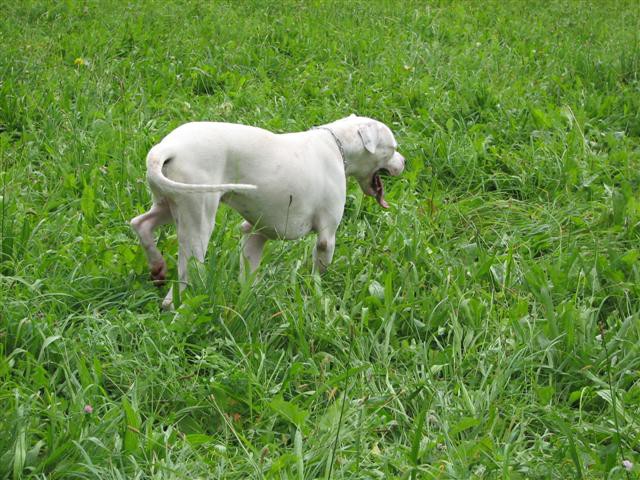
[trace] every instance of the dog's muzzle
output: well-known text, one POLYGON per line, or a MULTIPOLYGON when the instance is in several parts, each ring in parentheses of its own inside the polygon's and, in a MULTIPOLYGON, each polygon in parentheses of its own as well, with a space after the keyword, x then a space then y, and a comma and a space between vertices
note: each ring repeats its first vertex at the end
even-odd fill
POLYGON ((384 186, 381 178, 380 177, 381 174, 387 174, 393 176, 400 175, 404 169, 405 163, 404 157, 396 151, 387 165, 373 173, 369 187, 369 194, 375 197, 379 205, 384 208, 390 208, 384 197, 384 186))

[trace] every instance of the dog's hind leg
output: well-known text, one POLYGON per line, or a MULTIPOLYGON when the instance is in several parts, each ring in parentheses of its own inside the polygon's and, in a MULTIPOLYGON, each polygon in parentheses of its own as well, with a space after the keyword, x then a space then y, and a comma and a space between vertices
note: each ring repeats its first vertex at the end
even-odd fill
MULTIPOLYGON (((178 269, 180 292, 188 285, 188 261, 193 257, 200 262, 204 261, 208 244, 215 225, 215 218, 221 195, 220 193, 196 194, 191 193, 180 197, 175 201, 172 210, 176 223, 179 246, 178 261, 178 269)), ((171 308, 173 300, 173 293, 171 288, 163 302, 163 308, 171 308)))
POLYGON ((241 229, 243 236, 241 243, 240 268, 240 280, 244 282, 247 280, 249 274, 254 273, 258 267, 260 263, 264 246, 267 240, 267 237, 253 230, 253 226, 248 222, 246 221, 241 224, 241 229), (245 272, 248 266, 250 272, 245 272))
POLYGON ((132 219, 130 223, 134 231, 136 232, 145 251, 147 256, 152 280, 157 284, 163 283, 166 277, 167 269, 166 263, 161 253, 158 249, 152 233, 158 226, 172 222, 172 217, 170 209, 165 200, 153 204, 149 211, 132 219))

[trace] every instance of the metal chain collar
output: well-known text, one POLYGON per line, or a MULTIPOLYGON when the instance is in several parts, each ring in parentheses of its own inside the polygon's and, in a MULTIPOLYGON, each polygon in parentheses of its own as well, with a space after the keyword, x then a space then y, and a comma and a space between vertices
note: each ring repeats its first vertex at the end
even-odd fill
POLYGON ((335 141, 337 145, 342 158, 343 165, 346 173, 347 166, 345 154, 344 149, 342 143, 335 133, 334 134, 333 130, 327 127, 323 126, 319 126, 311 128, 314 129, 319 129, 328 131, 331 134, 335 141))

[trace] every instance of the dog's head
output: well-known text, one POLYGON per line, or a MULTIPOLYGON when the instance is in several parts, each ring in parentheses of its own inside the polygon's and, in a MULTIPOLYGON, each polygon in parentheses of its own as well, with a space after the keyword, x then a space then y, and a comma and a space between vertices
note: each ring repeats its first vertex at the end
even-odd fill
POLYGON ((403 156, 397 152, 397 143, 391 130, 383 123, 370 118, 351 115, 332 124, 344 146, 347 168, 346 174, 355 177, 364 193, 374 197, 383 208, 389 207, 384 198, 384 188, 380 175, 386 173, 393 176, 398 176, 404 170, 405 160, 403 156))

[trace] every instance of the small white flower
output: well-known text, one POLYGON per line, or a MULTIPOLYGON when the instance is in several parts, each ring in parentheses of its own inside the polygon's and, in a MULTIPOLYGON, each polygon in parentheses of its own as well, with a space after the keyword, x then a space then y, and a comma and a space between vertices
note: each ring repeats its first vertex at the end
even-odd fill
POLYGON ((631 461, 627 460, 623 460, 622 464, 624 468, 628 471, 631 471, 633 467, 633 463, 631 461))

